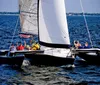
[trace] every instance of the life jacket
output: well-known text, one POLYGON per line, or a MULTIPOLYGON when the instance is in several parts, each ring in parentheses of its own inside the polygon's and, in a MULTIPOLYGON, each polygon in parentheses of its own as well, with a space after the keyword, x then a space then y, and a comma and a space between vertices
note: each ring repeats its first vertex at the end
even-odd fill
POLYGON ((92 48, 89 46, 84 46, 85 49, 92 48))
POLYGON ((31 50, 39 50, 40 49, 40 45, 37 43, 35 44, 33 44, 31 50))
POLYGON ((20 45, 17 47, 17 50, 24 50, 24 46, 20 45))

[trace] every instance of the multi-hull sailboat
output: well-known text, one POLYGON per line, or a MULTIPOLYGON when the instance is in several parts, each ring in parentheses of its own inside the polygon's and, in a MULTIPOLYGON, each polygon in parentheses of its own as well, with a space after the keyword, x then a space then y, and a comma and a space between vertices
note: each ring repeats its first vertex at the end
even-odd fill
MULTIPOLYGON (((27 12, 22 9, 26 7, 23 6, 25 5, 20 4, 20 16, 21 26, 22 30, 21 31, 26 34, 31 34, 40 36, 39 37, 38 39, 39 43, 41 46, 40 50, 33 51, 27 50, 19 51, 9 52, 9 50, 7 51, 1 52, 1 55, 0 59, 4 61, 1 63, 4 63, 12 65, 18 64, 17 65, 21 66, 22 62, 24 58, 24 56, 22 56, 20 57, 21 54, 24 54, 26 58, 28 58, 31 62, 33 64, 38 65, 36 64, 43 65, 65 65, 69 64, 73 65, 74 61, 74 56, 73 58, 72 52, 70 46, 70 41, 69 36, 67 23, 66 19, 65 4, 64 0, 45 0, 47 1, 39 0, 30 0, 30 4, 32 4, 27 6, 30 6, 25 8, 30 10, 27 12), (7 54, 10 53, 10 56, 3 56, 2 55, 7 54), (30 14, 26 16, 23 15, 26 14, 30 14), (35 10, 35 14, 34 11, 31 10, 35 10), (33 7, 32 9, 30 8, 33 7), (35 5, 35 9, 34 7, 35 5), (16 55, 17 53, 17 57, 16 55), (2 58, 3 57, 3 60, 2 58)), ((29 3, 28 1, 27 3, 29 3)), ((18 2, 17 3, 18 5, 18 2)))
POLYGON ((76 55, 77 56, 78 56, 86 61, 87 63, 92 64, 100 64, 100 49, 98 48, 93 48, 93 46, 90 34, 88 27, 87 21, 85 16, 83 7, 82 2, 82 0, 80 0, 80 3, 83 14, 84 19, 87 30, 91 44, 91 48, 86 48, 78 49, 74 49, 73 51, 76 55))
POLYGON ((72 53, 70 47, 70 41, 69 36, 67 23, 66 19, 65 4, 64 0, 45 0, 47 1, 41 0, 37 0, 36 5, 37 3, 37 24, 39 40, 39 44, 41 45, 41 50, 44 50, 44 53, 29 53, 25 54, 25 57, 30 59, 31 63, 31 64, 42 65, 65 65, 69 64, 73 65, 74 61, 74 57, 72 57, 72 53))
POLYGON ((100 49, 98 48, 91 48, 87 49, 78 49, 74 50, 74 52, 76 55, 77 56, 78 56, 83 59, 89 64, 96 64, 100 65, 100 61, 99 63, 100 59, 100 49))

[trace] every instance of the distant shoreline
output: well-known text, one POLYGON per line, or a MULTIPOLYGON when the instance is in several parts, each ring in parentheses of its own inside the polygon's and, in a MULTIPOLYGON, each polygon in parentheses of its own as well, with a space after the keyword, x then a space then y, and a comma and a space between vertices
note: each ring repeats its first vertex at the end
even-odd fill
POLYGON ((19 15, 19 12, 0 12, 0 15, 12 15, 10 16, 15 15, 17 15, 15 16, 19 15))
POLYGON ((18 15, 20 13, 18 12, 0 12, 0 15, 18 15))
POLYGON ((1 15, 10 15, 10 16, 14 15, 18 16, 20 14, 0 14, 1 15))
MULTIPOLYGON (((0 12, 0 15, 19 15, 21 13, 17 12, 0 12)), ((82 16, 84 14, 82 13, 65 13, 69 16, 77 16, 75 15, 79 16, 82 16)), ((100 13, 83 13, 86 15, 95 16, 96 15, 100 15, 100 13)))
MULTIPOLYGON (((75 15, 79 16, 82 16, 83 14, 84 13, 67 13, 65 13, 69 16, 77 16, 75 15)), ((100 15, 100 13, 85 13, 84 14, 85 15, 95 16, 96 15, 100 15)))

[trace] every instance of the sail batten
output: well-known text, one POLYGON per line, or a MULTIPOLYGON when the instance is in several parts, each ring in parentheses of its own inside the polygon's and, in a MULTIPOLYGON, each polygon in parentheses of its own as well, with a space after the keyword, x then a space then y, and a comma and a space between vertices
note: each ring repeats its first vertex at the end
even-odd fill
POLYGON ((37 13, 33 12, 21 11, 19 12, 24 13, 33 14, 37 15, 37 13))
POLYGON ((63 46, 61 47, 68 46, 69 48, 70 42, 68 30, 67 22, 66 17, 65 4, 64 0, 39 0, 39 41, 41 45, 49 46, 54 47, 58 47, 56 46, 60 47, 63 46))

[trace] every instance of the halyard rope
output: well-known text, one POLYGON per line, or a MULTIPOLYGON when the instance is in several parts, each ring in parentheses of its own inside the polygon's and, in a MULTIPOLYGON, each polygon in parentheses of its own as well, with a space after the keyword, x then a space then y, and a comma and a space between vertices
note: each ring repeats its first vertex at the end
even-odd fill
POLYGON ((80 3, 83 15, 86 26, 89 37, 90 42, 93 49, 93 44, 91 38, 91 37, 88 26, 87 21, 85 16, 83 7, 82 2, 81 0, 80 1, 80 3))
MULTIPOLYGON (((13 34, 11 41, 9 48, 9 51, 11 46, 11 45, 13 41, 15 34, 18 24, 19 20, 19 15, 18 18, 16 22, 13 34)), ((9 56, 9 53, 8 54, 9 56)))

